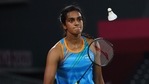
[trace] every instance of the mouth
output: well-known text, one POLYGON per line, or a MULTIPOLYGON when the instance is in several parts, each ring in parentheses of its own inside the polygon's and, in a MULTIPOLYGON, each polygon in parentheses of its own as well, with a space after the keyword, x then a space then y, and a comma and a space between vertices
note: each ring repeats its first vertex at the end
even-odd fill
POLYGON ((76 27, 73 29, 81 29, 81 27, 76 27))
POLYGON ((82 32, 82 28, 80 27, 75 27, 74 30, 75 31, 79 33, 81 33, 82 32))

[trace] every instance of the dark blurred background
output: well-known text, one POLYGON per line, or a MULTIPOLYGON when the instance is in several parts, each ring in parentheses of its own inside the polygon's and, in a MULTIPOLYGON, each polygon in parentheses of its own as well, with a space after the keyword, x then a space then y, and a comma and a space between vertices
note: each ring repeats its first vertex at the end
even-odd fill
POLYGON ((114 44, 115 52, 115 56, 113 60, 109 66, 103 68, 103 74, 106 84, 149 84, 149 56, 149 10, 149 0, 0 0, 0 84, 42 84, 47 53, 50 48, 58 41, 62 38, 63 31, 60 27, 60 24, 58 18, 61 10, 64 6, 72 4, 78 4, 82 9, 83 13, 85 17, 85 25, 84 32, 85 32, 95 37, 101 36, 108 39, 114 44), (107 8, 110 6, 113 10, 119 17, 114 21, 110 22, 107 19, 107 8))

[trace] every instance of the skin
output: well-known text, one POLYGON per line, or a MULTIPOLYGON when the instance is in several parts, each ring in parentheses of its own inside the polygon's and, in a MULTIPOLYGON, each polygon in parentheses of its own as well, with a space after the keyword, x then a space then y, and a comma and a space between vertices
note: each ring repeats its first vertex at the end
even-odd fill
MULTIPOLYGON (((71 11, 67 13, 67 16, 65 24, 62 24, 62 25, 64 29, 65 31, 66 29, 66 35, 65 39, 67 43, 68 48, 74 51, 78 51, 83 47, 81 46, 83 43, 83 37, 82 39, 81 34, 83 30, 83 22, 81 14, 77 11, 71 11)), ((55 77, 58 65, 60 61, 62 61, 64 56, 63 55, 62 48, 59 42, 55 44, 49 51, 47 55, 46 65, 44 77, 44 84, 54 84, 55 77)), ((104 84, 104 83, 101 71, 101 67, 97 66, 94 67, 94 72, 97 73, 93 75, 95 76, 94 78, 95 84, 104 84)), ((92 40, 93 39, 88 39, 86 40, 90 43, 92 40)), ((94 48, 92 46, 92 48, 94 52, 94 48)))

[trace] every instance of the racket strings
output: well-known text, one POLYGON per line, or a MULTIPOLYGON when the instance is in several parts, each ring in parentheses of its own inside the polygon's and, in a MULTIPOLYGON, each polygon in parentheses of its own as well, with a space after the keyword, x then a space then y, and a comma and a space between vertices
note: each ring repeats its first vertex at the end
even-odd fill
POLYGON ((96 64, 104 66, 106 66, 112 58, 113 56, 113 49, 111 44, 110 44, 106 41, 102 39, 98 40, 97 39, 94 43, 95 49, 96 51, 96 55, 94 56, 94 60, 93 60, 96 64))

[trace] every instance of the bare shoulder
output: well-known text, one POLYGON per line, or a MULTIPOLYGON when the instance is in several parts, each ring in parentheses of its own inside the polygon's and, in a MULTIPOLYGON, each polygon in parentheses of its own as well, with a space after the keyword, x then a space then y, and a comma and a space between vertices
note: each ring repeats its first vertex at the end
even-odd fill
POLYGON ((90 49, 95 53, 95 50, 94 43, 91 42, 93 42, 94 39, 87 38, 87 41, 90 46, 90 49), (90 45, 91 43, 93 44, 91 45, 90 45))
POLYGON ((57 61, 61 59, 62 55, 62 48, 60 42, 57 42, 48 52, 47 57, 52 60, 57 60, 57 61))
POLYGON ((90 38, 86 38, 86 39, 88 43, 89 44, 94 40, 90 38))
POLYGON ((48 51, 51 52, 57 52, 61 51, 61 46, 60 42, 58 42, 48 51))

